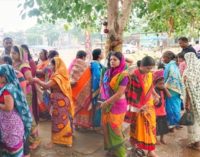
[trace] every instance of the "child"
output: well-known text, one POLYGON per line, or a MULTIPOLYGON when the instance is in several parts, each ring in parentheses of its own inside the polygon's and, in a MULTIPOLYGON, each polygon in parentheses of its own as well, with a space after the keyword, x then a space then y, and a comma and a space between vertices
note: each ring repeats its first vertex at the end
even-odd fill
POLYGON ((186 64, 185 60, 184 55, 183 53, 179 53, 178 55, 177 53, 178 63, 178 64, 181 75, 182 76, 184 71, 186 68, 186 64))
POLYGON ((155 102, 156 119, 157 126, 156 127, 156 132, 157 136, 160 136, 160 141, 162 144, 166 144, 165 140, 164 139, 164 135, 168 133, 169 131, 168 125, 167 122, 165 106, 165 98, 166 96, 169 97, 171 96, 167 88, 165 87, 164 82, 164 70, 158 70, 154 72, 154 81, 155 89, 156 93, 160 96, 160 102, 159 100, 156 104, 155 102))

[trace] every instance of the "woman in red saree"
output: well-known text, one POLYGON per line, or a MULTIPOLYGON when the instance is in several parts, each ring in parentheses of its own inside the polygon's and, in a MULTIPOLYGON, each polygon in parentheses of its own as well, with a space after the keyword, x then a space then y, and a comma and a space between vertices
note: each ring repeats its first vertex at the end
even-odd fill
POLYGON ((129 85, 128 86, 127 95, 127 99, 129 107, 128 111, 126 115, 126 121, 130 123, 130 138, 131 144, 135 147, 139 149, 146 150, 148 151, 147 156, 152 157, 157 157, 156 153, 154 152, 155 148, 156 140, 156 116, 155 112, 154 105, 153 93, 158 97, 154 90, 153 85, 153 76, 151 71, 154 66, 155 66, 155 62, 153 58, 148 56, 147 56, 143 58, 141 62, 141 66, 133 71, 130 75, 131 80, 129 85))
POLYGON ((127 102, 125 97, 125 93, 126 87, 129 81, 128 74, 127 70, 126 72, 125 70, 126 66, 125 60, 121 52, 112 52, 111 53, 108 60, 109 61, 108 65, 108 69, 105 73, 102 82, 101 92, 101 97, 103 101, 101 105, 102 111, 102 123, 104 134, 104 146, 105 150, 109 150, 108 151, 107 155, 110 157, 114 156, 117 157, 124 157, 126 156, 126 152, 124 144, 124 137, 122 131, 122 124, 124 120, 125 114, 127 110, 127 102))

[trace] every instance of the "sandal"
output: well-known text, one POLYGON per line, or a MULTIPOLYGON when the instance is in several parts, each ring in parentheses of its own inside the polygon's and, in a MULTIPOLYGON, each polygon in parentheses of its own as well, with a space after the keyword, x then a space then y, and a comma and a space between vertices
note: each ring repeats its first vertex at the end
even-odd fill
POLYGON ((145 157, 146 156, 144 151, 141 149, 137 148, 133 148, 132 152, 133 150, 133 157, 145 157))

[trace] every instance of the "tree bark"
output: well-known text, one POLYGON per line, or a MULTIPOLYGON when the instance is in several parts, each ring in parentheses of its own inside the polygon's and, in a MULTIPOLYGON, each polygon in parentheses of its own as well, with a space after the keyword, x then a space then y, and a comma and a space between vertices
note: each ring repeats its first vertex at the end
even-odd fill
POLYGON ((110 51, 117 51, 122 52, 123 34, 124 30, 129 19, 129 16, 131 12, 132 4, 133 0, 107 0, 108 9, 107 10, 107 15, 108 13, 107 19, 108 23, 108 27, 107 27, 109 31, 106 43, 105 50, 106 55, 108 55, 110 51), (121 3, 121 8, 120 5, 120 1, 121 3))

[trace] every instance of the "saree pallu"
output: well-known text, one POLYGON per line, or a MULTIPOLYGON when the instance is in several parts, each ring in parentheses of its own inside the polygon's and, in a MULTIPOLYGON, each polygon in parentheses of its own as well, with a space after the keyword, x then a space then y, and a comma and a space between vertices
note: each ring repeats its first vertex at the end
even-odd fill
POLYGON ((30 145, 31 144, 36 144, 36 145, 40 144, 41 140, 39 137, 38 126, 38 124, 36 122, 32 112, 32 105, 31 107, 32 101, 32 93, 27 93, 29 94, 26 94, 27 103, 28 103, 30 110, 32 114, 33 119, 32 123, 31 132, 29 138, 30 145))
POLYGON ((23 123, 21 119, 15 110, 9 112, 0 110, 0 132, 1 136, 0 143, 0 156, 3 157, 23 157, 23 141, 24 131, 24 127, 23 123))
MULTIPOLYGON (((198 81, 199 78, 192 78, 195 80, 191 80, 191 81, 187 79, 185 81, 185 90, 186 96, 189 96, 190 100, 190 109, 191 111, 194 115, 194 125, 190 126, 187 127, 188 137, 188 142, 191 144, 200 141, 200 100, 199 98, 200 94, 199 92, 200 88, 200 84, 198 83, 199 79, 198 81), (193 81, 195 82, 192 82, 193 81)), ((200 63, 196 64, 195 63, 193 64, 197 65, 200 63)), ((195 76, 198 77, 199 77, 199 75, 195 76)), ((186 76, 187 78, 187 75, 186 76)))
POLYGON ((102 112, 102 124, 104 132, 104 148, 107 150, 114 151, 115 155, 118 157, 125 157, 125 153, 126 151, 124 145, 124 136, 122 133, 122 124, 124 120, 125 114, 125 113, 118 114, 114 114, 110 112, 102 112))
POLYGON ((180 72, 178 66, 177 66, 175 61, 170 61, 166 66, 164 71, 164 75, 165 85, 168 89, 170 92, 171 96, 169 99, 167 96, 166 101, 166 106, 167 118, 169 125, 176 125, 179 123, 181 116, 181 96, 183 93, 183 86, 180 72))
POLYGON ((153 76, 151 72, 147 74, 143 74, 138 70, 140 69, 136 69, 131 76, 131 81, 128 87, 127 92, 127 100, 129 105, 129 109, 127 113, 126 114, 126 121, 130 123, 131 123, 130 128, 130 140, 132 145, 140 149, 151 151, 155 149, 156 139, 156 116, 153 99, 152 93, 153 91, 153 76), (144 108, 143 110, 141 109, 144 108))
POLYGON ((130 127, 130 143, 138 148, 146 150, 151 151, 155 149, 156 139, 156 117, 155 110, 153 106, 150 106, 146 111, 134 112, 133 111, 131 120, 132 119, 130 127))
POLYGON ((70 114, 70 101, 68 97, 66 96, 61 92, 53 92, 51 95, 52 114, 52 142, 56 144, 71 145, 72 145, 72 118, 70 114))
MULTIPOLYGON (((104 148, 109 151, 113 152, 117 157, 124 157, 126 156, 126 152, 124 144, 124 137, 122 131, 122 124, 124 120, 126 111, 127 109, 127 102, 124 95, 123 94, 124 98, 118 100, 113 104, 112 104, 103 111, 102 112, 102 125, 104 133, 104 148)), ((122 81, 128 77, 128 73, 126 72, 125 71, 117 74, 109 80, 108 78, 109 71, 107 71, 104 76, 103 81, 103 85, 101 89, 101 98, 105 99, 106 100, 108 99, 117 92, 122 81)), ((122 85, 126 87, 126 84, 122 85)))
POLYGON ((103 67, 98 61, 92 61, 91 64, 91 68, 92 78, 91 83, 92 81, 92 123, 93 127, 100 127, 101 125, 101 109, 97 109, 98 102, 97 102, 99 97, 100 91, 100 83, 101 75, 103 67))
POLYGON ((92 126, 91 119, 91 111, 92 113, 91 106, 92 97, 91 86, 91 71, 89 67, 84 71, 84 72, 80 78, 72 88, 72 92, 73 98, 75 105, 75 116, 74 123, 75 125, 84 127, 88 128, 92 126))
MULTIPOLYGON (((45 104, 45 102, 43 100, 43 93, 44 91, 38 86, 36 87, 37 91, 37 95, 38 105, 39 113, 39 117, 45 119, 50 119, 49 110, 48 106, 47 105, 49 104, 45 104)), ((48 74, 47 75, 48 71, 47 69, 46 71, 44 70, 48 67, 49 61, 47 60, 45 61, 43 61, 37 65, 37 70, 42 71, 46 74, 45 75, 44 77, 39 77, 40 80, 45 81, 48 79, 46 78, 48 74)))

